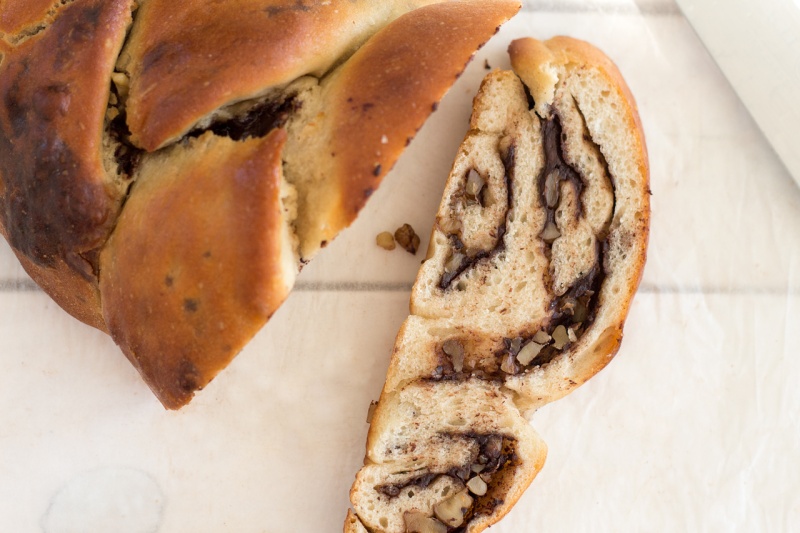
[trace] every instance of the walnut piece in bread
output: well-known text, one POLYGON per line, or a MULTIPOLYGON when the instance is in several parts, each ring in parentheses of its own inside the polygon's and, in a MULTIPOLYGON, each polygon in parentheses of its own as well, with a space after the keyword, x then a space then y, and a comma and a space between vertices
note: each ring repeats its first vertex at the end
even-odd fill
POLYGON ((321 2, 286 0, 234 0, 223 2, 152 0, 5 0, 0 6, 0 230, 31 277, 63 308, 83 322, 109 333, 167 408, 180 408, 222 370, 285 299, 301 266, 350 224, 475 51, 521 6, 517 0, 333 0, 321 2))
POLYGON ((495 71, 486 76, 474 101, 470 129, 456 157, 440 205, 427 256, 412 290, 411 313, 398 334, 386 380, 370 424, 365 464, 356 476, 345 531, 378 533, 479 532, 503 518, 543 466, 547 448, 525 419, 540 407, 569 393, 604 367, 620 347, 623 324, 643 271, 649 230, 649 170, 643 133, 634 101, 619 71, 608 58, 588 43, 560 36, 543 43, 530 38, 514 41, 509 48, 513 71, 495 71))

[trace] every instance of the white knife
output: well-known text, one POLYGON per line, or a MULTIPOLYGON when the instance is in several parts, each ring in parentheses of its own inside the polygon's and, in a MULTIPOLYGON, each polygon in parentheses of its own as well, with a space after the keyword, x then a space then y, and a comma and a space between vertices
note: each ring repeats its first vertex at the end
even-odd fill
POLYGON ((785 165, 796 181, 800 184, 800 0, 676 0, 684 13, 785 165))

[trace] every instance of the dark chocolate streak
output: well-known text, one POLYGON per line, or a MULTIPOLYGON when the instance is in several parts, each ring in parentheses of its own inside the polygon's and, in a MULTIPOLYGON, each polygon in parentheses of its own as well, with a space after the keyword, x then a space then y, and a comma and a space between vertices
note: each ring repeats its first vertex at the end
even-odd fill
MULTIPOLYGON (((558 297, 553 297, 549 306, 551 315, 545 329, 550 336, 558 326, 573 327, 578 339, 594 321, 598 304, 599 293, 606 276, 604 268, 604 259, 607 246, 607 231, 595 241, 595 260, 591 269, 573 283, 566 293, 558 297)), ((545 154, 545 167, 538 179, 540 199, 547 212, 547 222, 553 222, 557 205, 552 208, 547 207, 545 192, 546 179, 552 171, 558 172, 559 180, 568 180, 573 183, 578 193, 579 214, 584 215, 582 195, 584 184, 581 174, 563 160, 563 145, 566 140, 562 130, 559 117, 556 115, 551 119, 542 122, 545 154)), ((545 365, 561 353, 569 349, 571 343, 567 343, 560 351, 551 345, 545 346, 537 356, 527 365, 527 369, 545 365)), ((586 142, 591 142, 600 156, 600 160, 609 176, 608 166, 599 148, 590 138, 586 138, 586 142)), ((524 337, 523 345, 530 340, 531 336, 524 337)), ((585 119, 581 112, 581 117, 585 125, 585 119)), ((504 351, 497 356, 505 355, 504 351)), ((549 249, 551 245, 545 244, 549 249)))
MULTIPOLYGON (((604 258, 608 246, 606 230, 595 241, 595 260, 591 269, 580 277, 563 295, 553 297, 549 306, 550 316, 543 328, 550 336, 558 326, 571 327, 578 339, 594 321, 599 303, 599 293, 606 276, 604 258)), ((558 175, 557 190, 561 180, 569 180, 576 187, 580 216, 584 214, 581 198, 584 182, 582 176, 564 160, 563 153, 564 136, 559 118, 556 114, 552 119, 541 120, 545 160, 544 168, 537 178, 540 200, 547 213, 547 222, 554 222, 558 202, 552 207, 547 207, 545 188, 547 177, 554 172, 558 175)), ((449 356, 441 348, 437 351, 439 364, 427 381, 478 379, 503 382, 509 374, 501 370, 499 363, 493 368, 456 372, 449 356)), ((543 347, 539 353, 523 370, 525 372, 532 368, 545 365, 569 349, 572 343, 568 342, 559 350, 550 343, 543 347)), ((477 260, 487 257, 499 250, 500 242, 492 252, 485 252, 473 259, 466 258, 455 272, 444 274, 440 283, 442 289, 449 289, 453 280, 475 264, 477 260)), ((520 332, 516 348, 512 349, 512 339, 506 338, 503 345, 494 355, 499 362, 509 354, 515 357, 520 347, 530 342, 536 332, 520 332)), ((504 160, 509 193, 509 206, 511 206, 514 157, 513 146, 509 156, 504 160)), ((608 165, 599 148, 589 137, 584 140, 593 144, 608 175, 608 165)), ((454 250, 460 251, 464 247, 456 235, 450 235, 454 250)), ((505 222, 498 230, 501 235, 506 232, 505 222)), ((551 244, 545 243, 546 253, 550 256, 551 244)), ((533 101, 528 92, 529 105, 533 106, 533 101)))
MULTIPOLYGON (((440 280, 439 287, 443 290, 447 290, 451 289, 453 281, 461 275, 465 271, 472 268, 479 262, 489 260, 501 251, 505 249, 504 237, 507 229, 507 215, 511 208, 513 200, 513 191, 514 173, 516 164, 516 146, 512 142, 503 158, 503 163, 505 171, 504 177, 506 182, 507 194, 507 201, 506 218, 502 224, 497 228, 496 244, 492 249, 482 251, 472 257, 466 256, 459 266, 453 272, 445 272, 440 280)), ((464 245, 457 235, 450 235, 450 239, 454 249, 460 252, 464 249, 464 245)))
MULTIPOLYGON (((438 364, 430 376, 423 378, 419 381, 426 382, 451 381, 464 381, 468 379, 478 380, 484 382, 494 382, 499 385, 502 385, 508 375, 500 370, 500 363, 491 368, 462 369, 461 371, 456 371, 450 356, 445 353, 441 345, 437 348, 436 353, 438 360, 438 364)), ((503 354, 506 352, 502 351, 497 354, 503 354)))
POLYGON ((387 484, 376 486, 376 491, 391 498, 398 496, 403 489, 412 486, 423 488, 426 488, 438 477, 445 474, 430 473, 426 473, 421 475, 415 476, 400 484, 387 484))
POLYGON ((289 97, 278 101, 266 101, 257 105, 248 111, 245 115, 213 124, 206 130, 196 130, 190 133, 190 136, 198 136, 208 130, 212 131, 215 135, 229 137, 236 141, 242 140, 252 137, 264 137, 271 131, 284 125, 292 113, 299 109, 301 103, 294 97, 289 97))
POLYGON ((533 110, 535 105, 535 102, 532 96, 528 87, 528 86, 523 83, 523 86, 527 101, 529 110, 533 110))
POLYGON ((563 144, 566 139, 563 133, 559 117, 556 113, 553 118, 546 120, 541 120, 542 125, 545 166, 537 179, 541 204, 545 207, 547 214, 547 222, 554 222, 556 208, 548 206, 545 192, 547 179, 554 171, 558 178, 556 186, 556 207, 560 198, 560 182, 566 180, 571 182, 576 188, 580 215, 584 215, 584 208, 581 200, 584 184, 579 173, 564 160, 563 153, 563 144))
MULTIPOLYGON (((568 326, 574 322, 575 303, 587 309, 587 318, 579 321, 582 325, 575 335, 580 336, 594 320, 598 304, 599 293, 606 276, 604 257, 608 246, 608 231, 605 227, 595 242, 595 260, 591 269, 576 281, 564 295, 553 298, 550 304, 551 315, 548 329, 550 333, 559 325, 568 326)), ((547 166, 551 165, 550 157, 558 157, 558 164, 553 167, 558 168, 559 175, 573 182, 578 192, 578 203, 581 216, 585 213, 582 201, 583 177, 563 160, 563 145, 566 139, 561 130, 560 120, 557 115, 552 119, 547 121, 544 125, 547 166), (555 129, 548 132, 548 127, 553 122, 555 129), (565 168, 569 170, 564 173, 565 168)), ((530 367, 547 364, 559 353, 545 349, 530 363, 530 367)), ((613 181, 606 161, 600 149, 587 133, 583 140, 592 144, 605 170, 605 174, 613 181)), ((549 171, 545 170, 539 178, 540 196, 544 204, 544 184, 549 171)), ((587 131, 586 120, 576 101, 575 106, 587 131)), ((548 221, 552 220, 555 210, 548 208, 548 221)), ((614 209, 616 204, 616 196, 614 196, 614 209)))
POLYGON ((106 132, 112 140, 118 144, 113 155, 118 166, 118 171, 122 174, 125 179, 131 179, 141 159, 143 151, 131 144, 129 140, 131 134, 127 124, 127 113, 115 84, 111 83, 111 93, 116 98, 117 104, 109 107, 117 108, 118 114, 108 125, 106 132))
MULTIPOLYGON (((499 475, 506 467, 518 465, 519 461, 515 451, 516 445, 516 438, 497 433, 485 434, 473 432, 459 433, 444 432, 439 435, 447 439, 474 441, 478 446, 478 450, 468 463, 452 468, 445 472, 430 472, 414 476, 402 483, 377 485, 375 490, 391 499, 397 497, 403 489, 412 486, 426 488, 436 479, 441 476, 447 476, 465 483, 473 474, 472 465, 483 465, 482 475, 499 475)), ((484 496, 475 496, 473 505, 465 516, 464 525, 457 528, 448 528, 448 532, 464 532, 470 520, 479 516, 491 514, 497 506, 502 504, 504 500, 495 496, 490 480, 490 488, 484 496)))

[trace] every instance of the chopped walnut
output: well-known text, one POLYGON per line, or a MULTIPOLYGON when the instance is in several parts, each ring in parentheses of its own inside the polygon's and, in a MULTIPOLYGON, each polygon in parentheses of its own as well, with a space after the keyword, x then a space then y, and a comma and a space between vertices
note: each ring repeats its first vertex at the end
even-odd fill
POLYGON ((558 325, 555 329, 553 333, 553 338, 554 342, 553 345, 556 349, 561 350, 565 345, 569 343, 569 337, 565 327, 562 325, 558 325))
POLYGON ((421 512, 417 511, 407 511, 404 515, 404 520, 407 533, 447 533, 447 526, 433 518, 428 516, 421 512))
POLYGON ((454 370, 460 373, 463 369, 465 354, 464 346, 458 340, 450 339, 443 343, 442 349, 450 358, 452 362, 454 370))
POLYGON ((411 254, 416 254, 417 251, 420 244, 420 238, 409 224, 405 224, 395 231, 394 237, 398 244, 411 254))
POLYGON ((536 343, 544 345, 551 341, 551 337, 545 331, 541 330, 534 335, 533 339, 536 343))
POLYGON ((500 369, 504 372, 512 375, 517 373, 520 370, 515 361, 515 356, 509 353, 504 356, 500 369))
POLYGON ((376 244, 382 248, 386 250, 392 250, 396 247, 394 238, 392 234, 388 231, 384 231, 377 235, 376 240, 376 244))
POLYGON ((465 189, 468 203, 481 203, 481 192, 485 186, 486 183, 482 176, 474 169, 470 169, 467 175, 465 189))
POLYGON ((481 496, 485 495, 488 489, 487 483, 479 476, 475 476, 468 481, 466 485, 471 493, 477 496, 481 496))
POLYGON ((465 489, 447 499, 439 503, 434 506, 434 513, 437 518, 446 525, 450 527, 460 527, 463 523, 465 514, 471 507, 473 503, 473 498, 469 496, 468 491, 465 489))
POLYGON ((550 221, 546 225, 540 236, 541 239, 548 243, 551 243, 561 236, 561 234, 554 222, 550 221))
POLYGON ((521 365, 526 366, 537 356, 543 347, 543 345, 539 344, 534 341, 530 341, 520 350, 517 356, 517 360, 521 365))

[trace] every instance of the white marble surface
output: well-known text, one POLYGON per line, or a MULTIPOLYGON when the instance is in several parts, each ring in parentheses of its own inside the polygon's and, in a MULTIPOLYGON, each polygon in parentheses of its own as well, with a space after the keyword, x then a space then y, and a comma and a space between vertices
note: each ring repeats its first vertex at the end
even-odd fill
POLYGON ((800 192, 674 4, 668 0, 532 2, 486 46, 456 85, 354 225, 301 274, 298 289, 233 364, 181 412, 165 412, 108 337, 73 320, 31 285, 3 241, 0 249, 0 531, 60 533, 73 532, 340 532, 350 484, 363 458, 367 406, 380 390, 395 333, 407 313, 408 293, 421 258, 374 247, 374 234, 410 221, 425 241, 447 172, 466 125, 471 98, 484 72, 484 58, 494 67, 507 67, 504 49, 514 36, 567 34, 593 41, 617 61, 639 102, 652 164, 653 216, 649 263, 630 315, 622 350, 610 366, 574 394, 541 410, 531 421, 550 447, 546 466, 512 512, 492 532, 793 531, 800 527, 800 271, 800 192))

